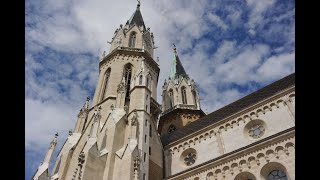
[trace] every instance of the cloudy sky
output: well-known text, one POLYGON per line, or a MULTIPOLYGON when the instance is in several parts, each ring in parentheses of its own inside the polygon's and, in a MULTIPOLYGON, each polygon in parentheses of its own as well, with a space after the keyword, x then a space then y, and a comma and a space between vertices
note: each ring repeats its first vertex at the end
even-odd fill
MULTIPOLYGON (((160 76, 158 86, 158 102, 161 102, 160 90, 164 80, 169 74, 169 68, 173 56, 172 43, 176 44, 181 61, 190 77, 194 79, 200 89, 201 102, 202 108, 205 112, 211 112, 240 98, 295 71, 295 8, 293 0, 213 0, 174 0, 141 0, 141 11, 146 25, 154 33, 156 46, 155 57, 159 57, 160 63, 160 76)), ((67 136, 68 130, 74 128, 76 117, 87 96, 93 96, 95 87, 98 77, 98 69, 99 57, 105 49, 108 53, 110 46, 106 41, 111 41, 115 29, 126 22, 135 10, 137 1, 133 0, 27 0, 25 16, 25 53, 25 71, 26 75, 25 84, 26 126, 25 153, 26 161, 25 165, 26 179, 31 178, 45 155, 50 142, 56 131, 60 134, 53 161, 67 136)))

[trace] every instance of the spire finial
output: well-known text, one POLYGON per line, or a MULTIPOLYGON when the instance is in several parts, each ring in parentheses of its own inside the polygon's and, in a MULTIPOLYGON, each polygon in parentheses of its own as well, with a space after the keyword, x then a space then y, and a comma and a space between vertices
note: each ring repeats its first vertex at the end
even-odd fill
MULTIPOLYGON (((51 143, 53 145, 57 143, 58 132, 56 132, 55 136, 51 143)), ((51 147, 50 146, 50 148, 51 148, 51 147)))
POLYGON ((139 8, 141 3, 140 4, 140 0, 137 0, 138 4, 137 5, 137 10, 139 8))
POLYGON ((175 42, 174 44, 173 42, 173 47, 174 53, 177 53, 176 48, 175 42))

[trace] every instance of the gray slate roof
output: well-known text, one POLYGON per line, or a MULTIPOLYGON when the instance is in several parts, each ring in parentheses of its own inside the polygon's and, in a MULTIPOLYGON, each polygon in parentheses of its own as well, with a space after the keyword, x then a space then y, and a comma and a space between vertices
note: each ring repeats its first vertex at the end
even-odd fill
POLYGON ((138 27, 143 26, 145 30, 146 30, 146 29, 143 19, 142 15, 140 11, 140 5, 138 5, 136 10, 133 14, 129 20, 129 25, 132 26, 133 26, 135 23, 138 27))

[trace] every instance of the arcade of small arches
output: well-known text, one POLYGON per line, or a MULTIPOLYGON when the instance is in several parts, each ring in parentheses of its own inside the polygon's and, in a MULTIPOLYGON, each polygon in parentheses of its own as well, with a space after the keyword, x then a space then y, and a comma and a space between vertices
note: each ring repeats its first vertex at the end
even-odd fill
MULTIPOLYGON (((269 180, 289 180, 289 176, 287 172, 286 173, 286 169, 281 163, 275 162, 271 162, 266 164, 261 168, 260 173, 260 178, 258 179, 269 180)), ((256 176, 252 173, 248 171, 243 171, 245 172, 241 172, 236 175, 235 176, 234 180, 257 180, 256 176)), ((216 180, 218 179, 217 174, 222 173, 224 173, 222 171, 218 170, 215 173, 211 172, 207 173, 206 178, 206 180, 216 180)), ((195 180, 199 180, 199 177, 196 177, 192 179, 195 180)))
POLYGON ((286 101, 294 102, 295 93, 290 93, 290 94, 279 98, 269 103, 254 109, 241 115, 234 119, 230 119, 221 124, 206 131, 202 132, 202 133, 176 145, 170 148, 169 151, 170 153, 174 153, 181 150, 201 142, 202 141, 224 131, 228 131, 228 130, 240 125, 241 122, 245 124, 244 131, 244 136, 254 139, 258 139, 264 136, 267 130, 266 124, 263 119, 259 119, 261 114, 260 113, 264 114, 273 111, 276 107, 276 109, 280 108, 280 105, 284 105, 286 101))
MULTIPOLYGON (((276 144, 272 147, 269 147, 265 149, 261 149, 257 151, 256 155, 250 154, 246 155, 241 158, 238 158, 234 160, 230 160, 229 162, 210 169, 202 172, 206 174, 206 180, 217 180, 223 178, 230 178, 230 176, 234 177, 234 180, 255 180, 259 179, 268 180, 290 180, 287 169, 284 165, 284 159, 287 159, 287 156, 294 156, 295 146, 291 138, 290 142, 289 140, 285 143, 276 144), (253 172, 249 172, 257 170, 260 172, 260 177, 256 177, 259 176, 253 172), (261 167, 261 169, 258 168, 261 167)), ((195 149, 190 148, 182 152, 181 159, 182 162, 186 156, 188 160, 191 160, 189 156, 190 152, 195 155, 194 161, 190 161, 193 163, 191 165, 195 163, 197 153, 195 149)), ((195 177, 182 178, 185 180, 188 179, 188 180, 192 179, 193 180, 199 179, 201 172, 195 177)))

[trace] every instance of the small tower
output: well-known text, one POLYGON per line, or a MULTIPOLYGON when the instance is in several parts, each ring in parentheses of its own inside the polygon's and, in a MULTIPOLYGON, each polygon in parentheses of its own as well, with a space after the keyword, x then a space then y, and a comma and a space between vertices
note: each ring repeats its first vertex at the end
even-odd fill
POLYGON ((49 178, 49 166, 52 155, 56 146, 57 142, 58 133, 56 133, 54 139, 52 140, 48 149, 48 151, 43 161, 40 165, 37 171, 32 179, 33 180, 48 180, 49 178))
POLYGON ((162 135, 169 134, 177 129, 181 128, 189 123, 194 121, 206 114, 200 108, 199 94, 197 87, 193 79, 190 79, 183 66, 179 58, 175 45, 173 43, 173 59, 168 80, 169 81, 165 80, 162 90, 163 90, 162 97, 162 112, 159 123, 158 132, 162 135))
POLYGON ((82 133, 85 127, 86 121, 87 119, 89 106, 90 96, 88 96, 83 106, 80 110, 80 111, 78 115, 78 117, 75 128, 74 129, 73 133, 82 133))

